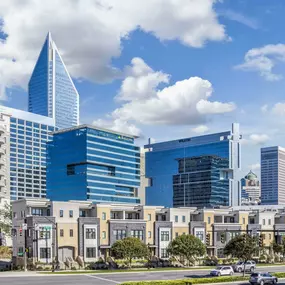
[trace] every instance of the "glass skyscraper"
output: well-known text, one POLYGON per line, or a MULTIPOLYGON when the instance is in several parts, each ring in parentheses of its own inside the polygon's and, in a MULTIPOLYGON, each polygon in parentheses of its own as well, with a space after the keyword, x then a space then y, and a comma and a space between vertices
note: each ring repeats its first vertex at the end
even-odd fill
POLYGON ((137 192, 140 185, 140 148, 134 145, 134 136, 120 133, 113 131, 86 125, 76 127, 58 131, 53 134, 53 140, 47 144, 47 197, 53 200, 61 201, 74 200, 90 200, 96 203, 102 202, 121 203, 140 203, 137 192))
POLYGON ((241 167, 241 150, 240 141, 241 137, 238 124, 233 124, 231 131, 176 140, 172 141, 150 144, 144 147, 149 150, 146 154, 146 178, 150 178, 150 186, 146 188, 146 205, 159 205, 167 207, 180 206, 188 206, 195 206, 204 207, 220 205, 229 206, 239 205, 241 201, 240 171, 241 167), (200 190, 203 191, 199 198, 192 196, 200 190))
POLYGON ((56 126, 59 128, 66 128, 79 125, 79 95, 69 74, 50 33, 48 33, 29 82, 28 89, 29 98, 28 105, 28 110, 33 113, 54 118, 56 126))
POLYGON ((46 142, 51 139, 51 135, 48 133, 55 131, 54 120, 51 118, 38 115, 23 111, 2 106, 0 106, 0 111, 1 117, 0 124, 3 130, 3 144, 2 148, 5 149, 6 156, 1 167, 0 172, 6 170, 6 188, 9 188, 11 200, 15 200, 26 197, 43 198, 46 196, 46 142))
POLYGON ((285 148, 278 146, 274 146, 272 147, 266 147, 261 149, 261 204, 266 205, 272 205, 285 204, 285 148))

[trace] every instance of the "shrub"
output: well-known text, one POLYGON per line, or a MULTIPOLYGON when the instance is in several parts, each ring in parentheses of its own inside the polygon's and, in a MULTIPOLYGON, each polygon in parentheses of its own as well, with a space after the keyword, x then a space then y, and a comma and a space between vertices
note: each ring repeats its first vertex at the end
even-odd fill
POLYGON ((75 270, 73 271, 77 270, 77 268, 73 266, 72 265, 71 270, 75 270))

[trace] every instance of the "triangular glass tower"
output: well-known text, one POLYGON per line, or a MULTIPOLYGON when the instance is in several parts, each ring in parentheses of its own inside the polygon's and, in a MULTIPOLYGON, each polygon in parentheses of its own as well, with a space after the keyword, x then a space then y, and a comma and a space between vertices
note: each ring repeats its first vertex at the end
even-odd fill
POLYGON ((69 74, 49 31, 43 46, 29 82, 28 89, 29 97, 28 108, 29 112, 54 118, 55 124, 58 128, 67 128, 79 125, 79 95, 69 74))

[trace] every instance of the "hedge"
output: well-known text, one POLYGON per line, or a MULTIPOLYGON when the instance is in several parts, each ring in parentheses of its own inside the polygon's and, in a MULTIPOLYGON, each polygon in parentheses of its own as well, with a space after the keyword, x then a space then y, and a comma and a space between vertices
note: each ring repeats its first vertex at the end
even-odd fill
MULTIPOLYGON (((201 284, 227 282, 227 283, 237 281, 244 281, 249 279, 249 277, 235 276, 224 276, 222 277, 201 278, 194 278, 179 280, 168 280, 162 281, 164 280, 158 281, 147 281, 131 282, 127 282, 120 284, 123 285, 173 285, 182 285, 201 284)), ((285 272, 284 275, 285 277, 285 272)))

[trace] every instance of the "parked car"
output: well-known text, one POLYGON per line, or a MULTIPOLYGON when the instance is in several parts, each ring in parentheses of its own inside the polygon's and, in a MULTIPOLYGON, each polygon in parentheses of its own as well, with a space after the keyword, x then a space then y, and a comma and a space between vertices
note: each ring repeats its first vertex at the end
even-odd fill
POLYGON ((220 266, 210 272, 210 275, 213 276, 218 276, 229 275, 233 275, 234 273, 233 268, 230 266, 220 266))
POLYGON ((256 285, 256 284, 260 285, 269 284, 277 284, 278 282, 278 278, 268 273, 252 273, 249 281, 251 285, 256 285))
POLYGON ((233 267, 235 272, 243 272, 245 266, 245 271, 250 272, 254 272, 256 268, 256 264, 255 261, 248 261, 244 264, 245 263, 241 261, 239 262, 235 265, 233 267))

